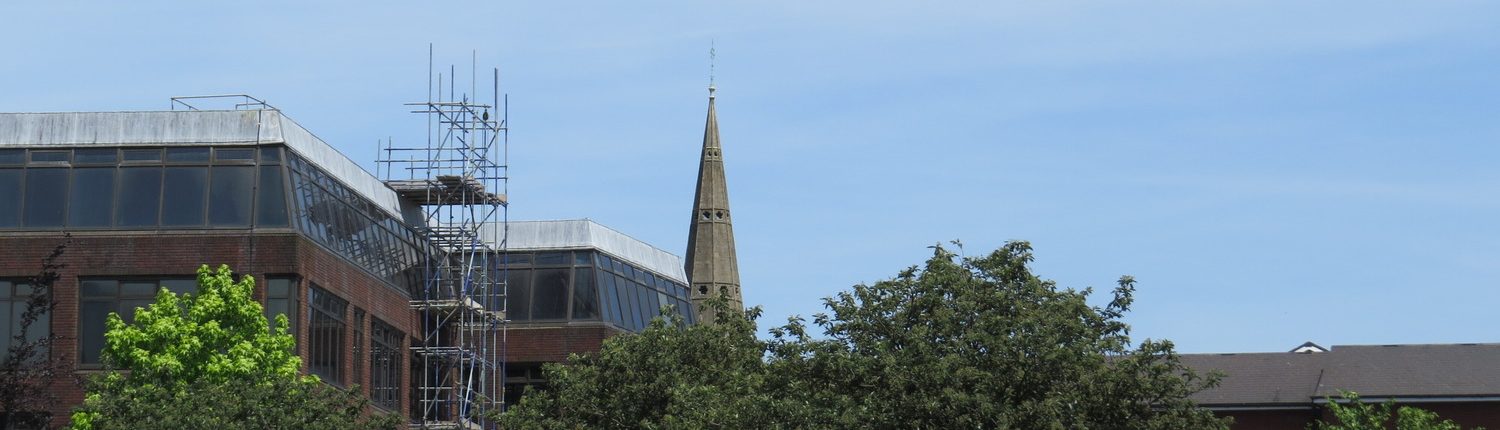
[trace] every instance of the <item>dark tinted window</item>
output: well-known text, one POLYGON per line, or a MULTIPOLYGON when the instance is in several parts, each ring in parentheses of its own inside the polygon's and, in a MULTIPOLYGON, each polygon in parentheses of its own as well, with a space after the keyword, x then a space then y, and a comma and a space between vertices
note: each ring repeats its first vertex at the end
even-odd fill
POLYGON ((593 270, 588 268, 579 268, 575 270, 572 312, 571 318, 575 320, 593 320, 599 318, 599 303, 596 286, 593 281, 593 270))
POLYGON ((548 252, 550 253, 540 253, 535 258, 535 265, 558 265, 569 264, 569 258, 568 254, 564 253, 548 252))
POLYGON ((571 269, 549 269, 537 270, 532 295, 531 319, 536 320, 562 319, 566 318, 568 299, 569 273, 571 269))
POLYGON ((210 149, 206 147, 195 147, 191 148, 166 148, 166 162, 207 162, 209 158, 210 149))
POLYGON ((67 162, 69 159, 70 151, 48 151, 34 150, 30 152, 32 162, 67 162))
POLYGON ((22 200, 21 180, 23 171, 19 169, 0 169, 0 228, 20 226, 20 211, 22 200))
POLYGON ((124 161, 129 162, 162 161, 162 149, 123 149, 124 161))
POLYGON ((79 149, 74 152, 74 164, 113 164, 117 162, 117 152, 114 148, 106 149, 101 149, 96 148, 92 149, 79 149))
POLYGON ((162 169, 157 167, 137 167, 135 168, 121 168, 120 173, 120 185, 116 205, 118 209, 115 220, 116 226, 154 226, 157 222, 157 215, 161 198, 161 185, 162 169))
POLYGON ((162 225, 167 226, 195 226, 204 224, 204 213, 205 193, 207 189, 207 167, 171 167, 165 169, 163 194, 162 225))
POLYGON ((24 164, 25 151, 21 149, 0 149, 0 165, 15 165, 24 164))
POLYGON ((272 163, 280 161, 281 158, 280 153, 280 148, 270 147, 260 148, 260 160, 264 163, 272 163))
POLYGON ((255 150, 252 148, 222 148, 218 149, 215 149, 215 159, 221 161, 241 160, 248 161, 253 160, 255 155, 255 150))
POLYGON ((257 215, 256 226, 288 226, 288 220, 285 191, 279 166, 262 166, 260 170, 257 205, 256 210, 257 215))
POLYGON ((641 308, 637 300, 636 287, 629 279, 616 275, 615 280, 617 296, 619 300, 623 314, 622 319, 626 327, 633 331, 639 330, 642 326, 641 308))
POLYGON ((615 298, 613 275, 601 269, 595 269, 596 281, 603 311, 603 320, 619 324, 619 315, 618 304, 615 298))
POLYGON ((530 271, 524 270, 512 270, 507 273, 507 305, 508 311, 507 318, 514 321, 525 321, 530 319, 530 271))
POLYGON ((252 204, 254 166, 217 166, 212 169, 211 189, 209 196, 209 224, 216 226, 249 226, 252 204))
POLYGON ((344 384, 344 355, 345 313, 348 302, 328 292, 314 286, 308 290, 309 316, 308 339, 309 372, 322 376, 325 381, 340 385, 344 384))
POLYGON ((25 204, 23 218, 23 224, 28 227, 59 227, 63 225, 69 173, 69 169, 30 169, 27 173, 25 204))
POLYGON ((106 227, 110 225, 115 185, 115 167, 103 167, 101 168, 80 168, 74 169, 69 206, 68 225, 74 227, 106 227))

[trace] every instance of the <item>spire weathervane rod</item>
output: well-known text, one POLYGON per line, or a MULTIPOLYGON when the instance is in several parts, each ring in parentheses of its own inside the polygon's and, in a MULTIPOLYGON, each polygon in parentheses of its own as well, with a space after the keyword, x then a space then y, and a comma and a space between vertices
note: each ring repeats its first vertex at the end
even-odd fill
POLYGON ((711 39, 710 58, 710 80, 708 88, 710 94, 710 98, 712 98, 716 89, 715 82, 715 74, 716 58, 715 43, 713 39, 711 39))

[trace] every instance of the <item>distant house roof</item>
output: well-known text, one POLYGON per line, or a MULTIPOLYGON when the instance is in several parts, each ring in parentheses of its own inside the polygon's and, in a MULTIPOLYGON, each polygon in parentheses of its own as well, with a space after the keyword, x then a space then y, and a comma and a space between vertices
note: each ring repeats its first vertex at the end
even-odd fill
POLYGON ((1319 353, 1186 354, 1182 356, 1184 364, 1200 372, 1216 370, 1226 374, 1220 386, 1194 395, 1193 400, 1206 407, 1310 407, 1328 397, 1337 397, 1341 390, 1350 390, 1367 399, 1398 399, 1406 402, 1500 400, 1500 344, 1417 344, 1411 345, 1350 346, 1339 345, 1319 353))
POLYGON ((271 109, 250 110, 204 110, 107 112, 0 113, 0 146, 36 147, 101 145, 106 146, 197 146, 283 144, 394 216, 400 219, 401 209, 394 191, 356 163, 277 110, 271 109))

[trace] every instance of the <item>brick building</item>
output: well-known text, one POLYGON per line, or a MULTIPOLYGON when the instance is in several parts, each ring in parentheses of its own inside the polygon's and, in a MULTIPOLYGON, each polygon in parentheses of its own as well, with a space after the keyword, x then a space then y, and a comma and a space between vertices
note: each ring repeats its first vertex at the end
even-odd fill
MULTIPOLYGON (((0 114, 0 295, 13 304, 0 308, 12 314, 28 290, 22 281, 40 268, 39 261, 69 233, 73 239, 62 260, 67 265, 54 289, 58 307, 43 324, 65 338, 50 353, 76 364, 79 375, 99 371, 105 315, 113 311, 130 321, 135 308, 151 302, 158 288, 192 293, 194 273, 201 264, 227 264, 238 273, 255 277, 268 316, 289 315, 305 371, 341 388, 359 386, 377 408, 421 419, 423 358, 423 290, 432 286, 434 260, 445 258, 416 202, 400 193, 273 108, 262 105, 249 110, 0 114)), ((692 319, 681 259, 592 222, 535 223, 529 240, 486 244, 510 290, 509 298, 480 311, 506 319, 509 343, 490 352, 517 364, 511 372, 461 373, 463 379, 492 378, 481 392, 493 392, 501 383, 534 384, 537 363, 563 360, 568 353, 594 351, 606 336, 638 330, 658 306, 671 304, 692 319)), ((52 384, 62 400, 53 412, 60 425, 84 395, 71 377, 52 384)), ((527 232, 528 223, 515 223, 515 232, 527 232)))

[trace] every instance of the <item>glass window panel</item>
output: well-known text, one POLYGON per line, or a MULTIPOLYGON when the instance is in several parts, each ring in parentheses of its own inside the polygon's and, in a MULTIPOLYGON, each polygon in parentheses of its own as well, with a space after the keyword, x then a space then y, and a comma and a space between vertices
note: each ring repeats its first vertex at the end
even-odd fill
POLYGON ((191 147, 187 148, 166 148, 166 162, 207 162, 209 158, 210 149, 206 147, 191 147))
POLYGON ((256 225, 270 227, 283 227, 288 225, 286 196, 279 166, 262 166, 260 170, 258 193, 256 211, 256 225))
POLYGON ((633 331, 639 330, 641 322, 641 307, 637 301, 635 291, 636 287, 630 280, 619 275, 615 275, 615 281, 617 296, 622 306, 621 308, 623 313, 622 317, 625 327, 633 331))
POLYGON ((137 309, 148 308, 154 301, 154 299, 130 299, 130 300, 121 300, 120 314, 124 322, 129 323, 133 322, 133 317, 137 309))
POLYGON ((74 159, 74 164, 113 164, 117 162, 118 152, 115 148, 104 149, 98 148, 90 148, 88 149, 79 149, 75 150, 74 159))
POLYGON ((267 296, 269 297, 280 298, 291 297, 291 280, 282 278, 274 278, 266 281, 267 296))
MULTIPOLYGON (((16 307, 9 305, 5 305, 7 302, 0 302, 0 338, 0 351, 9 351, 9 347, 13 336, 19 329, 18 324, 12 322, 15 317, 13 311, 16 307)), ((21 305, 25 303, 19 300, 14 302, 8 302, 13 305, 21 305)), ((20 310, 24 313, 24 307, 20 310)))
POLYGON ((569 269, 545 269, 536 271, 532 295, 531 318, 535 320, 546 320, 565 319, 568 306, 569 269))
POLYGON ((220 161, 243 160, 253 160, 255 156, 255 152, 254 148, 218 148, 214 150, 214 158, 220 161))
POLYGON ((112 280, 83 280, 79 283, 82 297, 113 297, 118 294, 117 282, 112 280))
POLYGON ((172 280, 165 280, 161 281, 160 285, 165 288, 174 293, 181 294, 191 294, 196 295, 198 291, 197 281, 194 279, 176 279, 172 280))
MULTIPOLYGON (((29 342, 36 341, 45 338, 50 332, 50 316, 45 312, 34 321, 25 334, 25 339, 29 342)), ((15 309, 13 314, 15 327, 13 330, 19 331, 20 321, 24 316, 28 303, 23 301, 15 302, 15 309)))
POLYGON ((634 297, 641 309, 641 327, 642 329, 649 324, 650 320, 659 313, 657 309, 650 304, 654 296, 649 289, 636 283, 633 287, 634 297))
POLYGON ((618 323, 618 314, 617 305, 613 288, 613 276, 601 269, 595 269, 595 273, 601 299, 601 305, 603 312, 603 317, 606 321, 618 323))
POLYGON ((158 285, 156 282, 123 282, 120 289, 121 295, 154 297, 157 291, 158 285))
POLYGON ((52 151, 32 150, 30 153, 32 162, 67 162, 69 159, 70 151, 52 151))
POLYGON ((583 251, 579 251, 574 253, 574 265, 590 265, 592 260, 592 252, 583 251))
POLYGON ((650 311, 649 317, 654 318, 660 316, 662 304, 659 299, 661 295, 653 290, 648 288, 643 293, 646 297, 648 304, 648 308, 650 311))
POLYGON ((25 150, 21 149, 0 149, 0 165, 17 165, 24 164, 25 160, 25 150))
POLYGON ((529 265, 532 261, 532 254, 520 253, 505 254, 504 264, 513 266, 516 265, 529 265))
POLYGON ((260 160, 263 162, 277 162, 281 160, 280 147, 264 147, 260 149, 260 160))
POLYGON ((561 265, 568 264, 568 259, 570 258, 566 253, 550 252, 542 253, 537 254, 535 264, 538 265, 561 265))
POLYGON ((23 225, 29 227, 59 227, 63 225, 68 181, 69 169, 28 169, 26 176, 26 191, 25 204, 23 215, 23 225))
POLYGON ((574 284, 572 314, 571 319, 576 320, 599 320, 599 301, 596 286, 593 281, 593 270, 588 268, 576 268, 574 272, 574 284))
POLYGON ((0 228, 11 227, 18 227, 20 223, 22 196, 22 180, 23 169, 0 169, 0 228))
POLYGON ((5 281, 0 281, 0 298, 7 298, 11 296, 12 283, 5 281))
POLYGON ((530 320, 530 284, 531 270, 509 270, 507 274, 507 318, 513 321, 525 321, 530 320))
POLYGON ((254 166, 215 166, 211 171, 212 176, 209 197, 209 224, 215 226, 249 226, 252 206, 254 166))
POLYGON ((80 308, 80 362, 88 364, 95 364, 100 362, 100 354, 104 346, 105 321, 108 314, 116 311, 115 303, 107 301, 83 301, 80 308))
POLYGON ((164 176, 162 218, 162 226, 201 226, 204 222, 204 206, 207 187, 207 167, 170 167, 165 169, 164 176))
POLYGON ((108 168, 78 168, 74 170, 70 196, 68 222, 69 227, 108 227, 112 216, 115 176, 115 168, 108 168))
POLYGON ((162 160, 162 149, 126 149, 121 152, 123 152, 123 160, 127 162, 158 162, 162 160))
POLYGON ((118 209, 115 215, 115 225, 120 226, 153 226, 157 224, 157 215, 161 198, 161 185, 162 169, 155 167, 120 168, 120 184, 116 205, 118 209))

